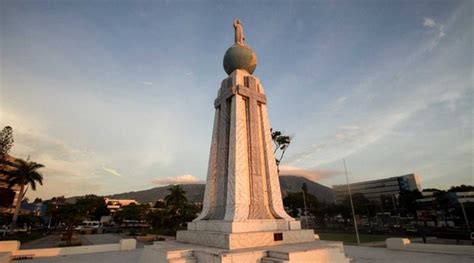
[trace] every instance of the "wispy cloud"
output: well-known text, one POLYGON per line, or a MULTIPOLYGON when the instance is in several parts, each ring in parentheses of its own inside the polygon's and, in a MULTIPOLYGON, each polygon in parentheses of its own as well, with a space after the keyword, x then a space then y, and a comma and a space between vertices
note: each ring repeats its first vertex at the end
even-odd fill
POLYGON ((157 178, 151 181, 155 184, 157 185, 161 185, 180 184, 197 184, 204 183, 204 182, 189 174, 185 174, 187 175, 182 175, 171 177, 161 178, 157 178))
POLYGON ((425 17, 423 20, 423 24, 422 22, 423 27, 426 27, 436 29, 438 34, 438 38, 441 38, 445 36, 444 25, 442 25, 438 23, 431 17, 425 17))
POLYGON ((332 133, 313 139, 316 143, 300 148, 298 152, 289 153, 285 163, 292 166, 305 167, 313 167, 338 161, 351 155, 358 153, 391 134, 401 125, 421 112, 441 103, 445 104, 451 112, 456 110, 457 101, 468 92, 472 84, 469 84, 470 79, 460 78, 457 70, 443 70, 437 61, 448 61, 452 54, 448 51, 434 53, 433 50, 440 44, 440 38, 444 37, 444 27, 431 18, 424 20, 423 26, 438 29, 442 34, 434 35, 420 43, 411 53, 400 56, 391 63, 397 66, 388 70, 376 68, 365 76, 361 76, 360 84, 350 94, 336 99, 333 111, 339 111, 341 103, 345 103, 344 110, 349 117, 340 117, 349 124, 339 125, 332 133), (378 100, 366 100, 369 93, 372 98, 376 96, 378 100), (351 104, 347 103, 347 97, 351 97, 351 104), (429 72, 443 72, 443 74, 433 74, 429 72), (430 59, 434 62, 427 63, 430 59))
POLYGON ((153 84, 153 82, 148 81, 144 81, 140 83, 143 85, 148 86, 154 85, 153 84))
POLYGON ((102 170, 103 170, 115 176, 122 177, 123 175, 119 173, 119 172, 114 169, 105 167, 106 166, 102 166, 102 170))
POLYGON ((423 20, 423 26, 432 28, 436 26, 436 23, 433 18, 429 17, 425 17, 423 20))

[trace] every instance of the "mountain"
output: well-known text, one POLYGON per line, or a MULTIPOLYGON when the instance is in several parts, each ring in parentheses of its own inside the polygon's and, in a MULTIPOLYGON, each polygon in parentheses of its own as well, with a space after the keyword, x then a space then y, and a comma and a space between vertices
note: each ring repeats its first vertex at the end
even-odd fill
MULTIPOLYGON (((312 194, 317 197, 321 202, 334 203, 334 192, 332 189, 302 177, 294 176, 280 176, 280 183, 282 190, 282 195, 285 196, 289 192, 301 192, 301 188, 304 182, 307 184, 308 193, 312 194)), ((114 199, 134 199, 141 203, 155 202, 160 199, 163 199, 168 193, 169 186, 163 186, 146 190, 123 193, 106 196, 106 197, 114 199)), ((202 202, 204 194, 205 186, 204 184, 184 184, 180 186, 186 191, 186 197, 192 202, 202 202)))
POLYGON ((280 185, 282 192, 282 197, 286 196, 287 193, 292 192, 301 192, 301 190, 303 183, 306 183, 307 187, 309 193, 315 196, 320 202, 333 203, 335 202, 335 193, 333 189, 322 185, 308 179, 304 177, 296 176, 280 176, 280 185))

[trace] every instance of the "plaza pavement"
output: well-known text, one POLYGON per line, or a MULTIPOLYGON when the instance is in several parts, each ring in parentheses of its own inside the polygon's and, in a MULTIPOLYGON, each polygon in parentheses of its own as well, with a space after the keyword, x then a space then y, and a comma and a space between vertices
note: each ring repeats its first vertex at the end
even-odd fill
MULTIPOLYGON (((352 258, 354 263, 377 263, 375 262, 392 263, 400 262, 407 263, 470 263, 474 262, 474 256, 460 255, 455 255, 428 253, 415 252, 395 251, 384 248, 363 247, 351 246, 344 246, 346 256, 352 258)), ((142 252, 143 252, 143 248, 139 248, 132 251, 110 252, 55 257, 47 258, 40 258, 28 260, 24 260, 25 263, 77 263, 90 262, 113 263, 138 263, 142 252)))

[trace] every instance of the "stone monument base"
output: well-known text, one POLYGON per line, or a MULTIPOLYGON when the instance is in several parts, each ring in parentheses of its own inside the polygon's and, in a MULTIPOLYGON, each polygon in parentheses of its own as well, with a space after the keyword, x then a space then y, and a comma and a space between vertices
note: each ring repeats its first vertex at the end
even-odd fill
POLYGON ((320 262, 343 263, 347 263, 351 260, 345 257, 342 242, 332 242, 326 241, 314 240, 310 242, 263 247, 230 250, 217 248, 200 246, 173 241, 159 241, 150 246, 145 246, 144 250, 139 262, 144 263, 150 262, 157 263, 173 262, 174 263, 223 263, 240 262, 245 263, 249 262, 253 263, 257 262, 268 263, 316 263, 320 262))
POLYGON ((192 231, 190 230, 178 231, 176 237, 179 242, 189 243, 207 247, 213 247, 225 249, 238 249, 280 245, 314 241, 314 231, 309 229, 300 230, 266 231, 261 231, 241 233, 231 233, 208 231, 192 231))

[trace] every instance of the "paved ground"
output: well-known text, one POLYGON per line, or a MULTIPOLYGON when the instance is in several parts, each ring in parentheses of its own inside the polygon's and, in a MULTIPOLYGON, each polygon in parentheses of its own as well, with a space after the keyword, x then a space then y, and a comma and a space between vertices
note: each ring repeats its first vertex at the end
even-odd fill
POLYGON ((137 249, 132 251, 122 251, 97 253, 76 255, 67 256, 63 256, 44 258, 38 258, 30 260, 22 260, 22 262, 29 263, 91 263, 95 262, 108 263, 138 263, 140 257, 142 253, 143 249, 137 249))
POLYGON ((27 249, 46 248, 57 247, 60 242, 60 236, 58 235, 51 235, 35 240, 22 244, 21 245, 20 249, 27 249))
MULTIPOLYGON (((474 262, 474 256, 455 255, 413 252, 406 252, 389 250, 384 248, 358 247, 354 246, 344 246, 345 251, 347 256, 353 258, 353 262, 358 263, 376 263, 380 262, 387 263, 395 263, 397 262, 408 263, 470 263, 474 262)), ((139 262, 140 256, 144 249, 140 248, 132 251, 120 252, 111 252, 88 254, 33 259, 23 261, 26 263, 77 263, 90 262, 113 263, 135 263, 139 262)))
MULTIPOLYGON (((81 235, 80 237, 83 245, 93 245, 104 244, 119 243, 120 239, 125 239, 134 238, 126 236, 117 234, 95 234, 91 235, 81 235)), ((21 245, 21 249, 27 249, 46 248, 57 247, 60 242, 60 238, 59 235, 51 235, 46 237, 35 240, 21 245)), ((137 242, 137 247, 141 248, 145 245, 141 242, 137 242)))
POLYGON ((343 246, 347 257, 353 258, 355 263, 373 263, 377 262, 392 263, 398 262, 409 263, 413 262, 414 263, 470 263, 474 262, 474 256, 439 254, 432 253, 410 252, 389 250, 385 248, 359 247, 353 246, 343 246))

